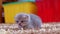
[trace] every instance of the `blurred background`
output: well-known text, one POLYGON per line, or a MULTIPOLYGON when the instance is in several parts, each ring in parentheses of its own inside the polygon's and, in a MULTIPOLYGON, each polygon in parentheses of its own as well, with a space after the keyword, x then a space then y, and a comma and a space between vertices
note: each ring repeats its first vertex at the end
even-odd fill
POLYGON ((0 23, 10 23, 14 22, 14 17, 17 12, 18 14, 20 10, 21 13, 21 11, 25 11, 26 13, 30 13, 37 14, 40 18, 41 16, 41 18, 43 22, 44 23, 48 23, 57 22, 55 23, 60 22, 60 0, 0 0, 0 23), (23 8, 22 9, 22 7, 23 7, 23 8), (15 10, 15 8, 16 8, 16 9, 15 10), (29 8, 29 9, 28 10, 28 8, 29 8))

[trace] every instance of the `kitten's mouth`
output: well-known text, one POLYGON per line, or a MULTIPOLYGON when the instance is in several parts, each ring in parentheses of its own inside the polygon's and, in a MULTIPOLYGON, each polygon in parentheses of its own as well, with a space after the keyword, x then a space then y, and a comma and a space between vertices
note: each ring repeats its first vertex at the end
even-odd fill
POLYGON ((19 26, 25 26, 27 24, 20 23, 19 26))

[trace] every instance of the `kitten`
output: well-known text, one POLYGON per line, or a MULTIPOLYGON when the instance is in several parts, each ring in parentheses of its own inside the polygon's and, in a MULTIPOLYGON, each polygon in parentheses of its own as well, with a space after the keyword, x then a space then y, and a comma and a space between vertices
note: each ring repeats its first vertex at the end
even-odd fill
POLYGON ((30 14, 20 13, 19 15, 18 13, 15 17, 15 20, 18 25, 19 29, 23 28, 24 29, 32 29, 35 28, 33 29, 40 28, 41 28, 42 22, 41 18, 34 14, 30 14))

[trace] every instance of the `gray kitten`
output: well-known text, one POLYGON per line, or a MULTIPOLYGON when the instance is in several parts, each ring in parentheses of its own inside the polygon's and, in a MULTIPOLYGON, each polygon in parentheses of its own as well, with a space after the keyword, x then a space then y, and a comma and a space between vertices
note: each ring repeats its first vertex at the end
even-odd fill
POLYGON ((40 28, 41 28, 42 22, 41 18, 34 14, 30 14, 20 13, 19 15, 18 13, 15 17, 15 20, 18 25, 19 29, 23 28, 24 29, 32 29, 35 28, 33 29, 40 28))

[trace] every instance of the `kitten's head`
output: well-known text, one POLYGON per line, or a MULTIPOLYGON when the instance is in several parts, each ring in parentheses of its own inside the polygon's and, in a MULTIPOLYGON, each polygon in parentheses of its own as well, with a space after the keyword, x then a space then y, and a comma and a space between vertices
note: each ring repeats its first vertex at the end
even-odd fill
POLYGON ((15 20, 18 25, 24 27, 22 26, 27 26, 30 19, 29 20, 29 16, 30 15, 26 14, 21 13, 23 14, 18 14, 15 16, 15 20))

